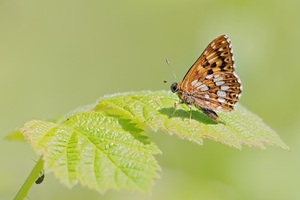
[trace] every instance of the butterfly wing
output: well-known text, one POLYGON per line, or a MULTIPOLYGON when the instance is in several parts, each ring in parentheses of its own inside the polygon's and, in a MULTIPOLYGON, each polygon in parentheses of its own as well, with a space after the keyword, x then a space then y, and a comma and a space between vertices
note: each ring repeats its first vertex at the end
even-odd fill
POLYGON ((185 91, 193 97, 195 106, 205 108, 216 110, 231 111, 238 100, 241 92, 241 83, 234 71, 234 59, 231 46, 231 43, 229 39, 226 35, 221 35, 210 43, 189 70, 183 79, 182 83, 180 84, 181 90, 185 91))

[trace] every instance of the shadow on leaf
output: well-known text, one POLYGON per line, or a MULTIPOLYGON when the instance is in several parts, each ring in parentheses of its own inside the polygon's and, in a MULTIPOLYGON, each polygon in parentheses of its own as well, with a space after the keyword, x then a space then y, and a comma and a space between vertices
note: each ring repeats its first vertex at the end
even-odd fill
POLYGON ((119 123, 122 127, 123 130, 128 132, 137 140, 138 140, 144 144, 150 144, 149 137, 141 133, 145 132, 138 124, 130 119, 126 119, 121 117, 117 115, 113 115, 115 116, 110 116, 117 119, 119 123))
MULTIPOLYGON (((169 118, 178 117, 183 118, 190 119, 190 111, 188 111, 181 109, 177 109, 173 116, 174 108, 172 107, 170 108, 163 108, 159 110, 158 111, 162 114, 168 116, 169 118)), ((211 119, 199 110, 199 111, 192 110, 192 114, 191 119, 205 124, 218 124, 218 123, 211 119)))

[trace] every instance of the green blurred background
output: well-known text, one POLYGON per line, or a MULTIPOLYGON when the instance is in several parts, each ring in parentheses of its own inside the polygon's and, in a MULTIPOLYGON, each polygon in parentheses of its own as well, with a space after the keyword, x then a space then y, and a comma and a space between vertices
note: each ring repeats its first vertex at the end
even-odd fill
MULTIPOLYGON (((2 139, 11 131, 31 119, 50 119, 64 114, 77 107, 95 102, 101 96, 118 92, 169 89, 169 84, 163 84, 163 80, 173 80, 172 74, 165 63, 165 58, 168 57, 178 77, 182 77, 210 41, 221 34, 228 34, 232 40, 238 74, 243 82, 244 90, 240 102, 250 110, 263 118, 266 123, 272 127, 291 148, 291 152, 270 146, 267 150, 245 147, 240 151, 206 139, 203 147, 161 133, 147 133, 156 143, 164 154, 156 156, 162 168, 161 178, 155 182, 150 194, 124 191, 120 192, 110 191, 102 195, 78 185, 71 189, 62 186, 52 173, 48 173, 42 185, 33 185, 28 196, 32 199, 138 199, 193 199, 225 200, 242 199, 271 199, 275 200, 288 199, 300 200, 300 159, 299 82, 300 68, 299 64, 300 28, 300 0, 250 1, 192 0, 186 1, 162 0, 142 1, 77 1, 54 0, 42 1, 0 0, 0 123, 0 135, 2 139)), ((38 157, 27 143, 0 140, 0 199, 12 199, 30 172, 38 157)))

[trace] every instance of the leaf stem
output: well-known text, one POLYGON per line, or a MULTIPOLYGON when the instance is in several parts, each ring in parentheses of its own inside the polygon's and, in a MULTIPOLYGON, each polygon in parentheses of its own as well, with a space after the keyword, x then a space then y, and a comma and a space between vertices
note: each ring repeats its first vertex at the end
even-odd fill
POLYGON ((27 196, 28 192, 32 185, 34 183, 38 176, 41 171, 42 171, 44 162, 41 155, 41 157, 40 158, 33 169, 20 189, 14 198, 14 200, 22 200, 27 196))

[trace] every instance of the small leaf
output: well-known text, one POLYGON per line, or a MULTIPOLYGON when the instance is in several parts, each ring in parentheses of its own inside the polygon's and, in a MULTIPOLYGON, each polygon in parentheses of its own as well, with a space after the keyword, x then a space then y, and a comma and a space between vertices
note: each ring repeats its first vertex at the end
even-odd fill
POLYGON ((233 112, 217 112, 222 122, 217 124, 196 108, 193 109, 191 123, 190 121, 189 108, 184 104, 177 107, 177 109, 174 115, 172 115, 174 111, 174 102, 180 101, 174 93, 162 91, 153 92, 149 92, 129 93, 110 96, 105 97, 99 100, 98 105, 93 109, 96 111, 104 111, 111 114, 120 115, 126 118, 130 119, 139 124, 144 123, 150 126, 154 131, 161 130, 171 134, 177 134, 180 138, 189 140, 202 145, 204 138, 208 138, 236 148, 241 149, 242 144, 253 147, 257 147, 265 149, 267 145, 272 145, 280 147, 284 149, 290 149, 279 137, 276 133, 262 121, 262 119, 252 113, 242 106, 238 104, 233 112))
POLYGON ((16 131, 11 132, 9 135, 4 138, 5 139, 11 141, 23 141, 21 142, 25 141, 24 137, 20 131, 18 130, 14 130, 16 131))
POLYGON ((70 187, 79 181, 84 185, 97 190, 102 193, 108 189, 116 189, 139 190, 146 191, 150 189, 153 179, 158 177, 157 173, 159 167, 153 155, 161 152, 154 144, 148 141, 146 136, 141 135, 142 130, 132 124, 127 120, 108 116, 101 112, 84 112, 75 114, 60 124, 35 120, 28 122, 21 129, 25 137, 33 147, 36 152, 43 155, 46 169, 52 169, 57 177, 65 184, 70 187))

